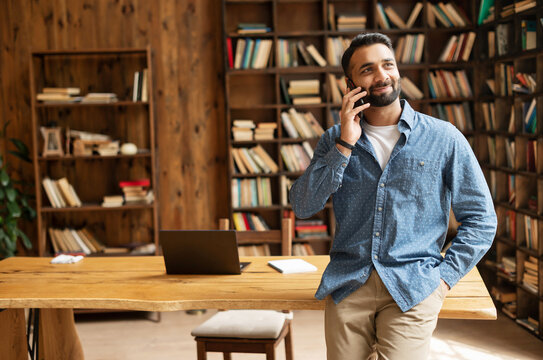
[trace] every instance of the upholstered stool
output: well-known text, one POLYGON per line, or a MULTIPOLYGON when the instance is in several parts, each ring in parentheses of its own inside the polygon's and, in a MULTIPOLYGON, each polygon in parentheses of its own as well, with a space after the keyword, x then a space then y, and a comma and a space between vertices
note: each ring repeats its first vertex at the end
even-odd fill
POLYGON ((275 347, 284 339, 287 360, 293 360, 290 326, 291 326, 292 313, 285 313, 269 310, 229 310, 227 311, 220 311, 191 332, 197 343, 198 360, 207 360, 207 352, 222 352, 225 360, 231 359, 231 353, 235 352, 242 353, 265 353, 267 360, 275 359, 275 347))

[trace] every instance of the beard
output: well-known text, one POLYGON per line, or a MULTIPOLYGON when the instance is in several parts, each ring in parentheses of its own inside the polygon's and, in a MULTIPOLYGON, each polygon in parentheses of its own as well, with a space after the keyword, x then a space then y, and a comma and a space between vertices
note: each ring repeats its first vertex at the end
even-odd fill
POLYGON ((399 96, 401 89, 400 79, 399 77, 397 81, 391 80, 387 82, 383 82, 370 87, 367 96, 363 98, 364 102, 369 103, 374 107, 382 107, 387 106, 394 102, 399 96), (392 92, 386 94, 376 95, 371 92, 376 88, 390 85, 392 86, 392 92))

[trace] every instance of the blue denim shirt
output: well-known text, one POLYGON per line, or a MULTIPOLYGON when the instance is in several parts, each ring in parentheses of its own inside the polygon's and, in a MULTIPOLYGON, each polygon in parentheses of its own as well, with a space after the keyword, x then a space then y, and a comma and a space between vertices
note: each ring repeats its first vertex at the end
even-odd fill
POLYGON ((384 170, 380 167, 370 142, 363 132, 350 156, 346 157, 336 148, 334 140, 340 135, 340 125, 333 126, 324 133, 317 146, 311 163, 305 172, 293 185, 289 195, 295 214, 301 218, 308 218, 322 209, 332 193, 336 220, 336 231, 330 254, 330 260, 315 296, 320 300, 331 294, 334 302, 338 303, 365 283, 374 268, 402 311, 407 311, 430 295, 440 285, 440 277, 452 288, 479 261, 491 245, 495 234, 497 222, 492 200, 484 176, 469 144, 463 135, 452 124, 414 111, 405 99, 400 101, 403 109, 398 125, 401 135, 384 170), (440 255, 446 236, 451 205, 456 218, 461 224, 444 258, 440 255))

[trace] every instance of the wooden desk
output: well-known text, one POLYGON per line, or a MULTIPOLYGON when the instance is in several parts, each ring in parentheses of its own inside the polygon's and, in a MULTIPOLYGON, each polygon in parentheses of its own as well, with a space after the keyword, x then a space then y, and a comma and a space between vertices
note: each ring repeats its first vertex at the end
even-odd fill
MULTIPOLYGON (((171 311, 191 309, 257 309, 324 310, 324 302, 315 299, 314 295, 322 274, 329 260, 328 256, 301 257, 318 267, 318 271, 313 273, 282 275, 268 266, 266 261, 280 257, 258 257, 242 258, 243 261, 251 261, 251 265, 240 275, 166 275, 162 257, 89 257, 76 264, 58 265, 49 264, 50 258, 15 257, 0 261, 0 308, 10 309, 0 313, 0 353, 5 354, 12 349, 12 354, 26 353, 24 334, 24 308, 56 309, 43 312, 40 328, 40 341, 44 346, 43 352, 52 358, 68 354, 72 358, 82 358, 82 351, 73 321, 73 308, 171 311), (54 336, 61 330, 63 337, 54 336), (66 340, 60 345, 58 339, 66 340)), ((474 319, 496 319, 496 309, 476 268, 461 280, 446 296, 439 318, 474 319)), ((15 355, 7 358, 19 359, 15 355)))

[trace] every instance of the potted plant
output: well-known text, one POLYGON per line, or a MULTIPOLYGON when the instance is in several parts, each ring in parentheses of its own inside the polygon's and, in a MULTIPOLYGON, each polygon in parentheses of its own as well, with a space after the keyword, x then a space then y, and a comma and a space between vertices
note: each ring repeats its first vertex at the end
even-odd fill
MULTIPOLYGON (((36 216, 36 212, 29 204, 29 199, 33 196, 25 191, 31 184, 23 180, 16 180, 12 179, 8 170, 7 158, 6 154, 0 154, 0 259, 15 255, 17 248, 17 242, 20 238, 23 245, 28 249, 32 249, 32 244, 28 237, 19 227, 21 219, 33 220, 36 216)), ((7 153, 17 157, 25 162, 31 163, 27 146, 20 140, 13 138, 8 138, 6 132, 9 122, 8 120, 0 133, 0 137, 9 144, 14 145, 15 149, 6 151, 7 153)))

